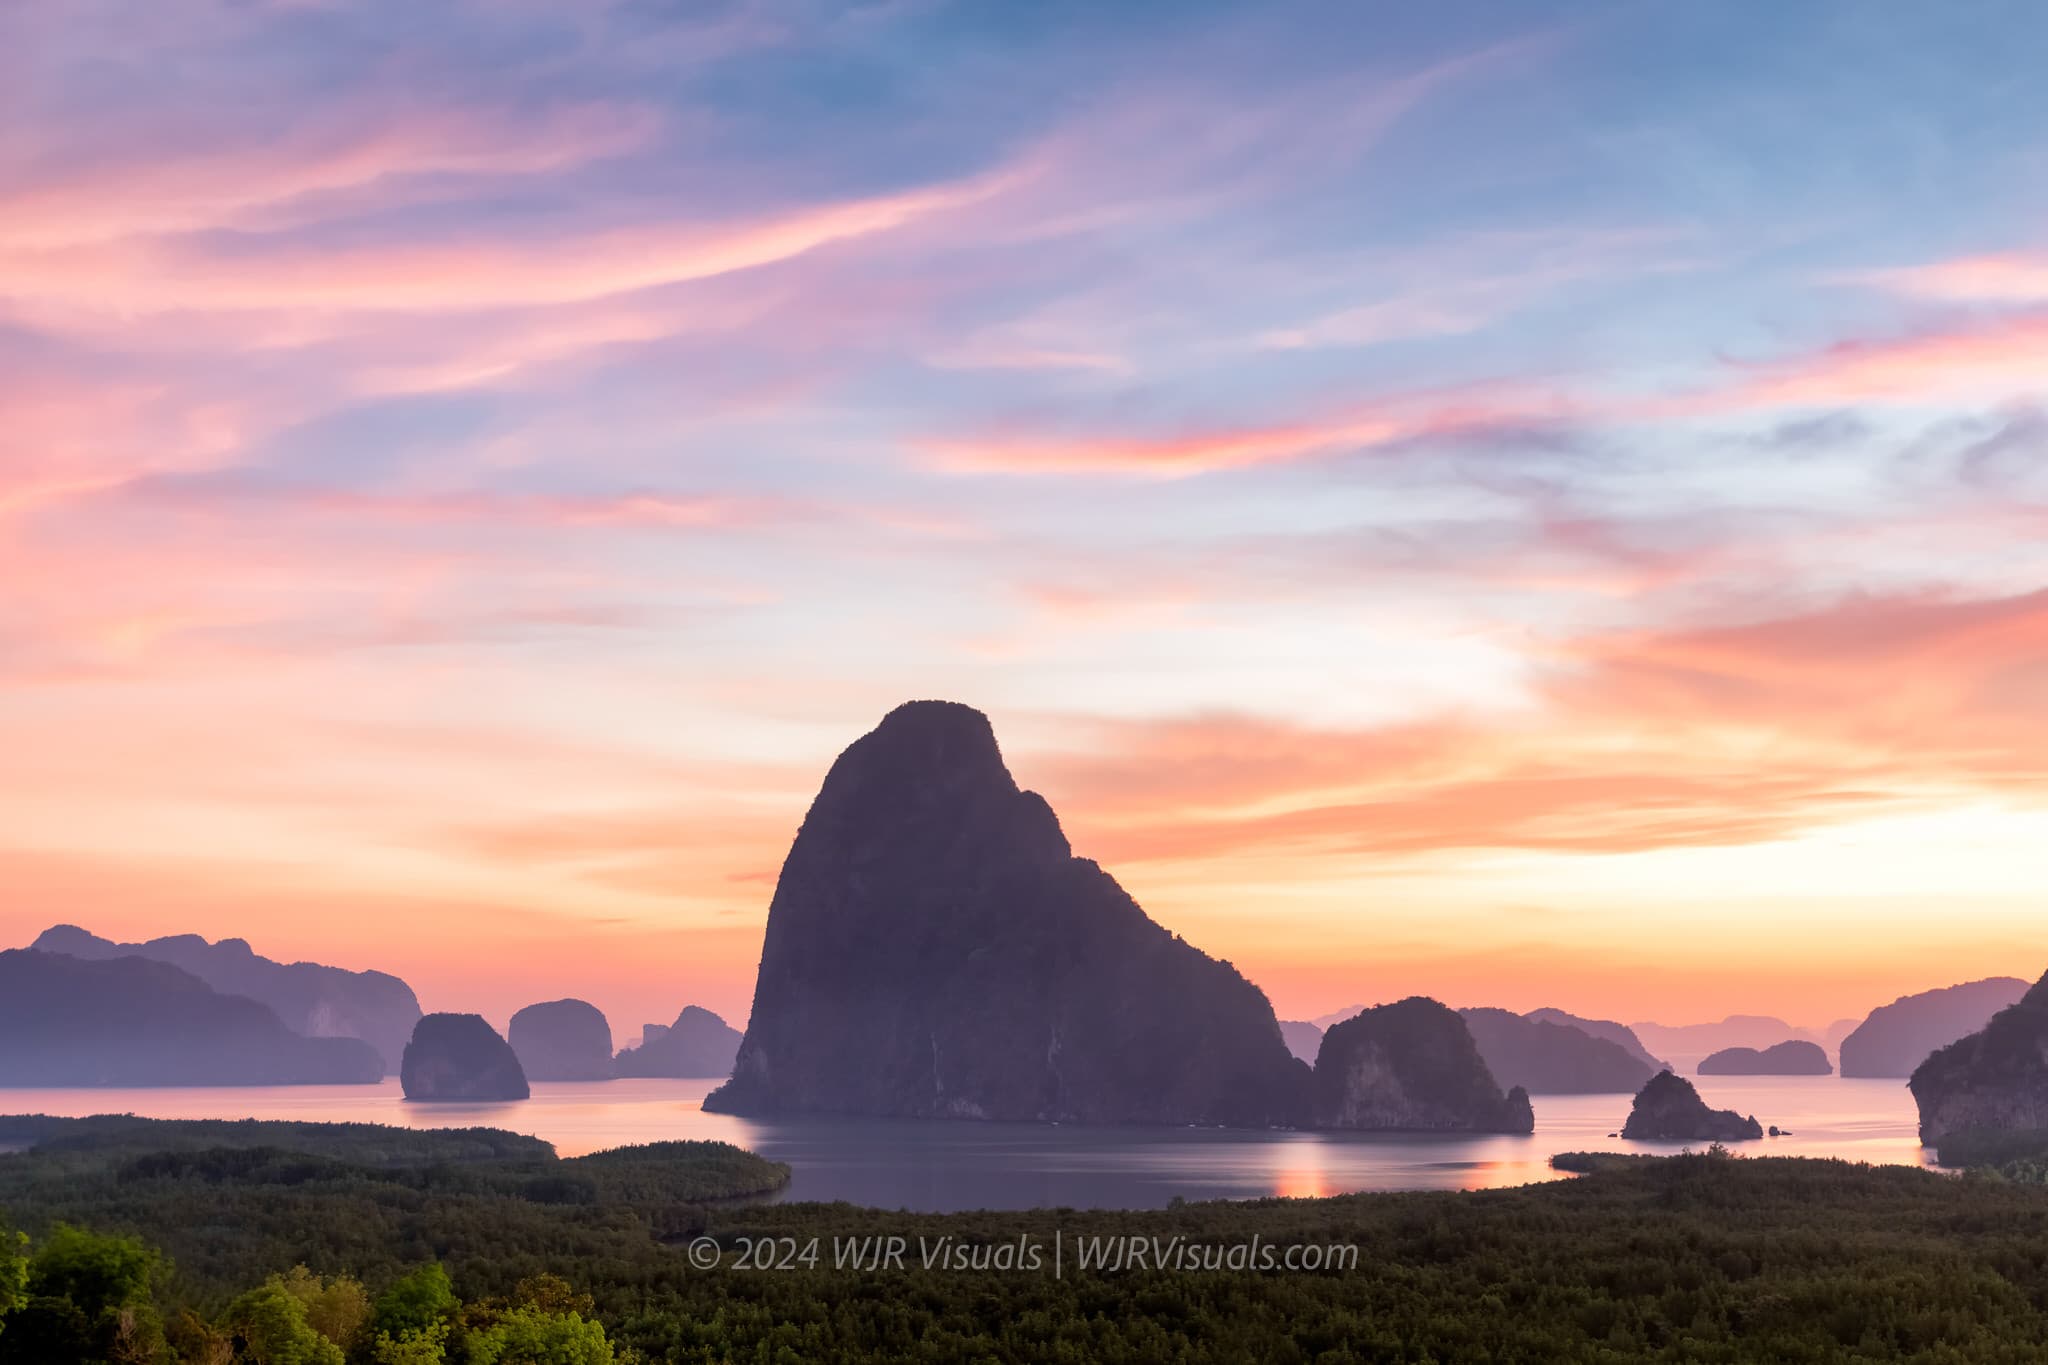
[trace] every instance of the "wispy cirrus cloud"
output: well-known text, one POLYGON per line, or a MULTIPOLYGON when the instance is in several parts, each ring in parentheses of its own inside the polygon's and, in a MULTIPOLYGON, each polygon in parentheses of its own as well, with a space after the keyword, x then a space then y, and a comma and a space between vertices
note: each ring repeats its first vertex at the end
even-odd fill
POLYGON ((188 129, 166 129, 152 142, 128 142, 114 148, 45 148, 39 158, 0 177, 0 252, 22 253, 17 269, 48 253, 130 237, 154 237, 228 229, 271 231, 367 208, 362 198, 343 193, 375 187, 382 207, 431 190, 421 182, 433 177, 494 178, 540 176, 644 148, 661 124, 656 110, 644 105, 583 104, 539 109, 435 107, 394 108, 386 107, 323 109, 315 120, 226 143, 194 146, 188 129))
POLYGON ((521 242, 493 236, 439 243, 404 242, 360 247, 234 243, 231 249, 191 242, 132 242, 105 247, 16 252, 0 261, 0 297, 34 305, 132 312, 296 310, 410 312, 568 304, 710 278, 790 260, 823 247, 899 228, 924 216, 975 202, 996 193, 1006 177, 996 176, 796 209, 743 222, 646 224, 521 242))

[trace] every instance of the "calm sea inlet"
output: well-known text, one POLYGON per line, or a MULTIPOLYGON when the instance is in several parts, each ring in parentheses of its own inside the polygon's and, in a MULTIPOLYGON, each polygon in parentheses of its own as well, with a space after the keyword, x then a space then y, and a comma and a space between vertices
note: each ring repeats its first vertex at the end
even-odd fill
MULTIPOLYGON (((1677 1151, 1686 1144, 1627 1143, 1616 1137, 1631 1104, 1629 1095, 1535 1096, 1537 1130, 1530 1136, 1351 1134, 860 1119, 757 1120, 705 1113, 700 1103, 714 1081, 641 1079, 588 1083, 536 1083, 527 1102, 480 1104, 409 1104, 391 1078, 378 1086, 0 1090, 0 1113, 360 1121, 420 1127, 490 1126, 543 1137, 563 1156, 658 1140, 719 1138, 791 1164, 795 1175, 784 1197, 928 1211, 1041 1207, 1155 1208, 1178 1196, 1195 1199, 1325 1195, 1355 1191, 1501 1187, 1555 1178, 1548 1157, 1566 1150, 1677 1151)), ((1903 1081, 1816 1077, 1696 1078, 1704 1099, 1790 1131, 1785 1137, 1737 1145, 1744 1154, 1822 1156, 1875 1163, 1929 1165, 1934 1157, 1917 1143, 1915 1109, 1903 1081)))

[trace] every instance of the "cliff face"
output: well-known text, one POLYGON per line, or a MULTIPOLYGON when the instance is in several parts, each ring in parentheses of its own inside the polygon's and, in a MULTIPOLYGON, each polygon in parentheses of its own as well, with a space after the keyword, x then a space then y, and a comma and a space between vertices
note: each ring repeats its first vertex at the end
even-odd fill
POLYGON ((1994 1015, 1984 1028, 1933 1053, 1913 1073, 1908 1084, 1919 1108, 1921 1140, 1932 1143, 1968 1130, 2048 1130, 2048 975, 2014 1004, 1994 1015))
POLYGON ((272 1010, 255 1000, 219 993, 195 976, 166 963, 131 956, 95 961, 30 949, 0 953, 0 1086, 169 1086, 374 1083, 385 1074, 381 1060, 370 1045, 354 1038, 305 1038, 290 1031, 272 1010))
POLYGON ((404 1050, 401 1067, 402 1091, 408 1100, 464 1101, 523 1100, 530 1096, 529 1082, 513 1049, 481 1016, 473 1014, 436 1013, 423 1016, 404 1050))
POLYGON ((956 703, 916 702, 897 708, 834 763, 790 850, 771 902, 751 1019, 728 1083, 707 1099, 705 1108, 740 1113, 812 1112, 1009 1119, 1262 1125, 1299 1121, 1308 1071, 1288 1053, 1267 998, 1241 975, 1162 929, 1096 864, 1073 856, 1048 804, 1011 780, 986 717, 956 703))
POLYGON ((357 972, 308 962, 284 964, 255 954, 246 940, 228 938, 213 944, 196 935, 175 935, 132 944, 114 943, 75 926, 59 925, 43 932, 31 947, 90 960, 140 956, 179 967, 223 994, 244 996, 268 1006, 291 1030, 312 1037, 350 1037, 365 1040, 377 1051, 387 1072, 393 1069, 422 1011, 411 988, 397 977, 374 971, 357 972))
POLYGON ((506 1037, 528 1080, 555 1081, 585 1081, 609 1079, 613 1074, 611 1030, 604 1015, 589 1003, 576 999, 563 999, 524 1007, 510 1019, 506 1037))
POLYGON ((683 1078, 728 1077, 743 1036, 713 1012, 693 1005, 684 1007, 672 1026, 649 1026, 639 1047, 620 1050, 615 1061, 616 1074, 623 1077, 678 1077, 683 1078))
POLYGON ((1834 1070, 1820 1045, 1804 1040, 1789 1040, 1760 1050, 1744 1047, 1726 1048, 1711 1054, 1702 1060, 1697 1069, 1701 1075, 1829 1075, 1834 1070))
POLYGON ((1416 997, 1373 1008, 1330 1028, 1324 1035, 1314 1072, 1314 1121, 1319 1127, 1354 1129, 1402 1129, 1524 1133, 1533 1132, 1533 1113, 1527 1093, 1518 1086, 1504 1095, 1481 1055, 1465 1022, 1457 1012, 1424 997, 1416 997))
POLYGON ((1743 1116, 1735 1111, 1710 1109, 1690 1081, 1664 1070, 1647 1082, 1636 1097, 1621 1136, 1636 1140, 1693 1141, 1737 1141, 1763 1138, 1763 1129, 1754 1116, 1743 1116))
POLYGON ((2027 993, 2027 983, 2017 978, 1999 977, 1909 995, 1876 1009, 1840 1042, 1840 1073, 1846 1077, 1905 1077, 1936 1051, 1986 1026, 1995 1013, 2017 1002, 2027 993))
POLYGON ((1468 1008, 1460 1011, 1490 1072, 1502 1085, 1519 1086, 1534 1094, 1635 1093, 1657 1070, 1613 1040, 1592 1036, 1577 1027, 1490 1008, 1468 1008))

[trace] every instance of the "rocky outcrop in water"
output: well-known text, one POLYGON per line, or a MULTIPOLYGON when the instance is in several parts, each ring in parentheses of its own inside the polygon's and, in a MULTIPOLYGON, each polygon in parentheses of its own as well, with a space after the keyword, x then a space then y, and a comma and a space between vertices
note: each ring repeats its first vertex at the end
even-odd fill
POLYGON ((1664 1070, 1647 1082, 1636 1097, 1621 1135, 1626 1139, 1670 1141, 1739 1141, 1763 1138, 1763 1129, 1754 1116, 1745 1116, 1733 1110, 1710 1109, 1690 1081, 1664 1070))
POLYGON ((743 1035, 715 1013, 695 1005, 685 1006, 672 1025, 647 1025, 640 1046, 619 1051, 615 1062, 616 1074, 623 1077, 721 1078, 729 1076, 743 1035))
POLYGON ((509 1022, 506 1038, 529 1081, 589 1081, 609 1079, 613 1076, 612 1037, 606 1017, 594 1006, 582 1000, 570 998, 530 1005, 516 1012, 509 1022))
POLYGON ((959 704, 917 701, 898 708, 835 761, 787 856, 770 906, 751 1017, 729 1081, 705 1100, 706 1109, 751 1114, 807 1112, 1003 1119, 1263 1125, 1298 1122, 1305 1108, 1308 1070, 1289 1054, 1266 996, 1236 971, 1158 926, 1099 865, 1074 856, 1049 805, 1011 779, 986 716, 959 704))
POLYGON ((1635 1093, 1657 1070, 1614 1041, 1589 1035, 1577 1027, 1492 1008, 1468 1008, 1460 1011, 1490 1072, 1503 1086, 1520 1086, 1532 1094, 1635 1093))
POLYGON ((513 1049, 481 1016, 475 1014, 435 1013, 423 1016, 405 1048, 401 1068, 402 1091, 408 1100, 437 1101, 491 1101, 524 1100, 531 1096, 527 1078, 513 1049))
POLYGON ((1318 1127, 1350 1129, 1427 1130, 1524 1133, 1533 1131, 1533 1113, 1527 1092, 1517 1087, 1504 1094, 1484 1061, 1463 1018, 1456 1011, 1425 997, 1415 997, 1372 1008, 1330 1028, 1324 1035, 1313 1075, 1313 1120, 1318 1127))
POLYGON ((1998 977, 1907 995, 1874 1010, 1839 1044, 1840 1073, 1845 1077, 1907 1077, 1936 1050, 1984 1028, 1997 1012, 2018 1002, 2029 990, 2026 981, 2010 977, 1998 977))
POLYGON ((0 951, 0 1086, 214 1086, 375 1083, 385 1074, 382 1062, 371 1045, 354 1038, 307 1038, 290 1031, 272 1010, 256 1000, 220 993, 195 976, 170 964, 134 956, 92 960, 34 950, 0 951))
POLYGON ((1702 1059, 1697 1069, 1700 1075, 1828 1075, 1834 1072, 1825 1052, 1818 1044, 1803 1040, 1788 1040, 1763 1049, 1740 1047, 1724 1048, 1702 1059))
POLYGON ((247 997, 268 1006, 290 1030, 312 1037, 352 1037, 366 1041, 380 1054, 386 1071, 393 1070, 422 1010, 407 983, 384 972, 348 970, 309 962, 281 963, 256 954, 245 940, 232 938, 213 943, 193 934, 162 937, 139 943, 116 943, 72 925, 58 925, 42 933, 31 947, 92 961, 135 956, 168 963, 193 975, 220 993, 247 997))
POLYGON ((2023 1131, 2048 1129, 2048 976, 2044 976, 2016 1003, 1995 1014, 1983 1029, 1934 1052, 1913 1072, 1908 1084, 1918 1106, 1922 1142, 1937 1143, 1961 1133, 1977 1131, 2023 1131))

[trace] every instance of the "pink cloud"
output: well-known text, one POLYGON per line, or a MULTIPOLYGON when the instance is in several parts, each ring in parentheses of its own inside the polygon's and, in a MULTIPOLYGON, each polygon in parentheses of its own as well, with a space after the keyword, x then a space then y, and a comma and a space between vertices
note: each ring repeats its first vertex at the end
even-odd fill
POLYGON ((275 227, 311 212, 306 199, 435 174, 474 177, 540 175, 644 146, 659 124, 648 108, 594 104, 523 114, 513 110, 416 109, 397 115, 385 110, 336 112, 244 145, 190 147, 158 139, 124 144, 117 158, 89 149, 47 150, 35 166, 0 184, 0 250, 23 253, 107 242, 111 239, 231 227, 275 227))
POLYGON ((1012 182, 1011 172, 1001 173, 865 199, 812 205, 737 223, 654 223, 527 242, 496 239, 354 247, 275 246, 220 255, 186 242, 139 241, 0 255, 0 296, 40 307, 128 313, 288 310, 430 312, 567 304, 715 277, 792 259, 823 247, 894 230, 919 219, 987 199, 1012 182))
POLYGON ((2016 252, 1965 257, 1918 266, 1860 273, 1849 278, 1914 297, 1954 302, 1979 302, 2022 305, 2048 302, 2048 257, 2038 253, 2016 252))
POLYGON ((1300 421, 1267 425, 1222 425, 1195 427, 1165 435, 1068 434, 997 430, 977 435, 931 439, 917 443, 917 452, 933 467, 953 472, 1026 474, 1111 473, 1174 477, 1295 460, 1514 423, 1554 420, 1570 416, 1570 409, 1559 400, 1481 388, 1468 391, 1410 395, 1340 409, 1300 421))

